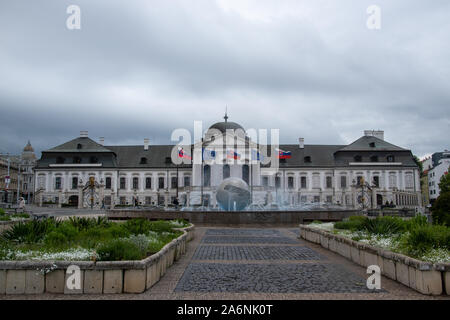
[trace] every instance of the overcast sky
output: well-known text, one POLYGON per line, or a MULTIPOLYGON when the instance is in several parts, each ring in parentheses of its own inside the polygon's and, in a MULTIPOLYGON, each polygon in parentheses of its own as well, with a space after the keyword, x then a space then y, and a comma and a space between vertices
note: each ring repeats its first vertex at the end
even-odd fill
POLYGON ((155 144, 170 143, 171 132, 177 128, 193 129, 193 120, 202 120, 205 128, 222 119, 227 104, 230 121, 238 122, 245 128, 279 128, 281 143, 295 143, 303 136, 306 144, 347 144, 359 138, 365 129, 385 130, 385 139, 420 156, 450 148, 450 0, 370 0, 326 0, 172 0, 168 1, 56 0, 25 1, 21 0, 2 0, 0 4, 0 152, 19 153, 29 138, 37 153, 79 136, 79 130, 88 130, 91 138, 105 137, 105 144, 142 144, 146 136, 155 144), (81 8, 81 30, 70 30, 66 28, 67 6, 75 4, 81 8), (366 25, 368 6, 373 4, 381 7, 381 30, 369 30, 366 25))

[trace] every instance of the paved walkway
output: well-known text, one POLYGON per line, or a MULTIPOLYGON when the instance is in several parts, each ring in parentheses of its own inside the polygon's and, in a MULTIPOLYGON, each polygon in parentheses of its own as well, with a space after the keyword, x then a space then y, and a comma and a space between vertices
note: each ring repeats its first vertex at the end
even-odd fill
POLYGON ((187 253, 171 267, 163 278, 149 290, 141 294, 99 295, 59 295, 47 294, 36 296, 0 296, 0 299, 122 299, 282 299, 441 299, 422 295, 392 280, 382 277, 382 291, 375 292, 366 288, 366 270, 346 259, 316 245, 297 238, 299 230, 291 228, 247 228, 197 227, 195 239, 189 243, 187 253))

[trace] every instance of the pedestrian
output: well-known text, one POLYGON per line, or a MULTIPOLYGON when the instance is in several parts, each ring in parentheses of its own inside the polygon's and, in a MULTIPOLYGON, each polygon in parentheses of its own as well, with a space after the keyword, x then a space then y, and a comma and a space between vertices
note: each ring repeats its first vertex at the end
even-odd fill
POLYGON ((25 210, 25 201, 23 197, 20 197, 19 200, 19 210, 22 212, 26 211, 25 210))
POLYGON ((105 202, 103 198, 102 200, 102 204, 101 209, 105 209, 105 202))

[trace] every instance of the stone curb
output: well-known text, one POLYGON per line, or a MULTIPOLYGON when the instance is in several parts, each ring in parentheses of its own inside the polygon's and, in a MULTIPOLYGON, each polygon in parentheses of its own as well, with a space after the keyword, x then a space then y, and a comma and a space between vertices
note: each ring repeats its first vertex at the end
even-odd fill
POLYGON ((343 256, 364 267, 371 265, 379 265, 382 274, 411 288, 423 294, 432 295, 450 294, 450 263, 433 263, 421 261, 407 256, 363 243, 352 240, 341 235, 336 235, 324 230, 305 225, 300 225, 300 238, 316 243, 327 249, 343 256))
POLYGON ((0 294, 38 294, 43 293, 86 294, 141 293, 153 286, 165 273, 168 268, 186 252, 186 243, 194 238, 195 225, 184 228, 176 228, 176 230, 183 231, 182 235, 168 243, 158 252, 140 261, 17 261, 0 261, 0 294), (69 275, 65 271, 71 264, 80 267, 81 279, 81 289, 69 289, 66 285, 69 275))

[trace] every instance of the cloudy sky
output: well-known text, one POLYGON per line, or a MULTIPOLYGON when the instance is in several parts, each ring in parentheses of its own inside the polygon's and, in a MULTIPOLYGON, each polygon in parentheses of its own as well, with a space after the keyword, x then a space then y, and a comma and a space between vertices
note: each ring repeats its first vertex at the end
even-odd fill
POLYGON ((297 143, 298 137, 304 137, 306 144, 347 144, 360 137, 364 129, 383 129, 387 141, 409 149, 420 156, 449 148, 450 126, 450 2, 446 0, 352 0, 172 0, 168 1, 130 0, 124 1, 102 0, 41 0, 37 1, 5 0, 0 2, 0 152, 19 153, 29 138, 38 153, 78 136, 80 130, 88 130, 91 138, 105 137, 106 144, 141 144, 146 136, 155 144, 170 143, 171 132, 177 128, 193 129, 193 120, 202 120, 205 127, 222 120, 226 105, 231 119, 247 128, 279 128, 281 143, 297 143), (66 8, 73 3, 81 8, 81 30, 68 30, 66 8), (367 9, 372 3, 381 7, 381 30, 367 29, 367 9))

